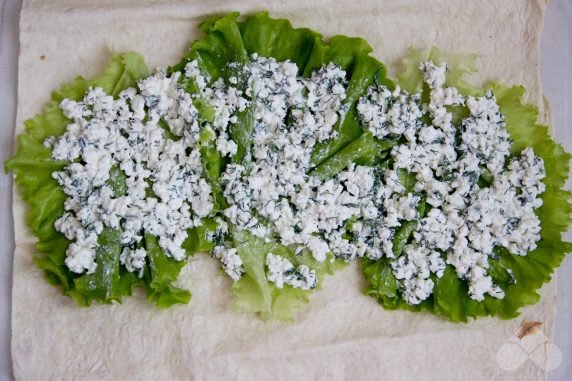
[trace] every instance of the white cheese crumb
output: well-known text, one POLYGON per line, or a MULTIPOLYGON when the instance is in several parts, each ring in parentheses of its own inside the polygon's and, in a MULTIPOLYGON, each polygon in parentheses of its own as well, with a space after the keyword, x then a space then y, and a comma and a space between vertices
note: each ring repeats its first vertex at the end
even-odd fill
POLYGON ((224 270, 230 278, 234 281, 238 281, 241 277, 245 271, 243 266, 243 262, 238 254, 237 249, 233 248, 228 248, 221 246, 215 246, 213 250, 213 256, 221 261, 224 270))
POLYGON ((299 265, 296 269, 294 266, 289 260, 281 256, 268 253, 266 257, 266 265, 268 269, 267 278, 269 281, 274 283, 277 288, 283 288, 285 284, 304 290, 309 290, 316 287, 317 281, 315 270, 310 270, 308 266, 304 265, 299 265))

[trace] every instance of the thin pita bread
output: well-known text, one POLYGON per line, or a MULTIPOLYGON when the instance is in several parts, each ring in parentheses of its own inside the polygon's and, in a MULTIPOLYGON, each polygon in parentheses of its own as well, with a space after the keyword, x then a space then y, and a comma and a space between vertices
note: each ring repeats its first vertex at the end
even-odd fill
MULTIPOLYGON (((544 286, 540 303, 523 309, 522 318, 509 321, 487 318, 467 324, 454 324, 428 314, 384 311, 373 299, 363 296, 364 281, 356 264, 332 276, 299 313, 297 323, 264 322, 254 315, 241 315, 232 311, 231 283, 207 255, 197 255, 184 269, 180 283, 194 292, 191 304, 157 312, 140 294, 118 305, 79 309, 56 288, 46 285, 41 272, 31 263, 35 240, 25 223, 25 206, 15 189, 14 212, 16 238, 12 318, 12 347, 15 378, 23 380, 54 379, 240 379, 386 379, 391 380, 414 379, 544 379, 547 372, 520 352, 513 358, 497 360, 500 348, 514 338, 523 319, 543 323, 541 330, 548 340, 554 329, 555 283, 544 286)), ((235 10, 245 13, 267 8, 273 17, 287 17, 298 27, 309 27, 328 35, 341 34, 364 37, 374 48, 374 54, 393 68, 409 46, 420 48, 435 45, 448 52, 475 52, 480 54, 478 81, 497 79, 509 84, 524 84, 529 90, 528 101, 543 105, 539 75, 539 40, 546 1, 503 1, 441 0, 357 1, 295 0, 271 4, 261 0, 172 2, 154 0, 117 2, 106 0, 74 3, 70 0, 25 0, 21 16, 17 133, 22 131, 22 122, 40 111, 52 90, 79 74, 90 77, 103 69, 112 49, 119 51, 134 50, 144 54, 150 67, 175 63, 199 33, 196 26, 207 15, 235 10)))

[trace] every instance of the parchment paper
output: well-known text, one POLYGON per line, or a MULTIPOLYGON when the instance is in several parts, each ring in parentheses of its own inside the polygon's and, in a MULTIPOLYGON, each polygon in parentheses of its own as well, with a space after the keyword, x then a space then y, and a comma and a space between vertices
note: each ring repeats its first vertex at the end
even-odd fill
MULTIPOLYGON (((298 315, 296 323, 263 322, 256 316, 235 313, 232 309, 231 283, 207 254, 192 258, 181 275, 181 285, 190 288, 194 295, 190 304, 159 312, 146 302, 142 293, 118 305, 79 309, 56 288, 45 284, 42 273, 31 262, 35 239, 25 224, 25 207, 16 189, 14 193, 15 240, 12 345, 15 377, 23 380, 68 379, 81 380, 136 379, 172 380, 259 379, 287 380, 298 379, 358 380, 459 379, 470 380, 545 379, 546 344, 553 332, 555 293, 554 282, 544 286, 539 304, 525 308, 521 317, 507 322, 489 317, 467 324, 453 324, 431 315, 384 311, 373 298, 363 296, 364 281, 356 264, 330 277, 298 315), (524 319, 543 322, 540 333, 518 341, 514 335, 524 319), (511 345, 535 352, 522 358, 522 351, 509 360, 502 356, 511 345)), ((268 8, 273 17, 288 17, 296 27, 311 27, 327 36, 341 34, 365 37, 374 48, 374 54, 395 70, 397 61, 410 46, 418 48, 434 45, 448 52, 476 52, 482 55, 476 80, 497 79, 509 84, 523 84, 529 89, 528 100, 543 106, 538 70, 539 62, 538 40, 542 26, 545 1, 402 0, 396 1, 337 1, 296 0, 271 4, 260 0, 175 2, 90 0, 89 5, 69 0, 25 1, 21 16, 17 132, 22 131, 22 122, 40 111, 52 91, 76 75, 93 76, 103 69, 112 51, 136 50, 144 55, 150 67, 174 64, 199 34, 196 28, 206 15, 236 10, 246 13, 268 8)))

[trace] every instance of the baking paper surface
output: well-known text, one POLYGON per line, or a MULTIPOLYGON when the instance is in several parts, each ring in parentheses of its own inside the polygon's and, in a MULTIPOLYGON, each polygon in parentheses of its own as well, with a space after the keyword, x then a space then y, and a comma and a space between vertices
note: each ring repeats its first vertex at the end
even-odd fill
MULTIPOLYGON (((263 322, 256 316, 235 313, 232 309, 231 281, 208 255, 197 255, 182 272, 180 284, 194 293, 190 304, 158 312, 140 292, 120 305, 79 308, 56 288, 48 285, 32 261, 35 239, 25 224, 25 207, 16 188, 13 196, 16 239, 12 317, 12 350, 15 378, 23 380, 68 379, 80 380, 135 379, 171 380, 264 379, 282 380, 301 379, 355 380, 364 379, 459 379, 470 380, 545 379, 545 371, 533 361, 498 357, 509 344, 529 348, 513 338, 523 320, 544 322, 536 339, 552 337, 555 299, 554 281, 544 287, 540 303, 523 309, 521 317, 508 321, 488 317, 468 324, 453 324, 433 315, 381 309, 374 299, 361 294, 366 284, 356 263, 330 277, 299 313, 296 323, 263 322), (520 366, 514 371, 507 370, 511 364, 520 366)), ((103 70, 113 50, 119 52, 133 50, 142 53, 150 67, 175 64, 200 33, 196 27, 208 15, 239 10, 242 14, 267 9, 272 17, 288 17, 296 27, 309 27, 328 36, 339 34, 363 37, 374 47, 374 55, 393 69, 409 47, 436 46, 446 52, 472 52, 481 54, 476 82, 496 79, 507 84, 524 84, 529 91, 528 102, 544 105, 538 73, 539 59, 538 40, 542 26, 545 1, 491 1, 455 0, 343 1, 333 2, 310 0, 269 3, 260 0, 175 2, 90 0, 89 5, 68 0, 25 1, 21 15, 17 133, 23 130, 23 121, 40 112, 50 93, 79 74, 90 78, 103 70)), ((542 363, 544 347, 541 342, 535 353, 542 363)))

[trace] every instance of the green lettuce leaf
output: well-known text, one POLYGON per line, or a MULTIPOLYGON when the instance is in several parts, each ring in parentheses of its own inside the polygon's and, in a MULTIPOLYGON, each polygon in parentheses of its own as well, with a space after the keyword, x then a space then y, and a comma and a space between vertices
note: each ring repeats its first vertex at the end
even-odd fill
POLYGON ((183 72, 186 65, 189 61, 197 60, 202 71, 208 75, 213 81, 221 77, 228 78, 232 73, 232 69, 228 67, 228 63, 234 62, 243 63, 247 62, 247 57, 237 21, 239 15, 238 11, 221 16, 213 16, 204 21, 199 25, 199 29, 205 33, 204 37, 192 43, 190 51, 182 59, 178 64, 173 66, 168 69, 169 74, 176 71, 183 72))
POLYGON ((249 54, 256 53, 261 56, 268 57, 274 57, 278 62, 289 60, 297 64, 300 71, 304 70, 312 52, 315 42, 321 40, 321 34, 306 28, 294 29, 289 20, 281 19, 273 19, 269 17, 267 12, 262 12, 249 17, 243 22, 239 23, 239 26, 245 48, 249 54))
POLYGON ((489 273, 506 294, 502 300, 487 296, 484 301, 478 302, 469 298, 467 283, 458 278, 453 268, 448 265, 442 278, 435 278, 434 294, 422 303, 415 306, 407 305, 393 290, 393 282, 390 265, 385 261, 362 260, 363 271, 368 284, 364 294, 375 297, 385 309, 405 309, 413 311, 427 310, 455 322, 464 322, 482 316, 495 316, 505 319, 515 318, 523 306, 536 303, 540 298, 537 289, 550 280, 554 271, 560 264, 566 254, 572 251, 572 245, 562 240, 562 233, 566 232, 571 222, 572 208, 570 201, 571 193, 564 189, 569 172, 570 155, 551 137, 549 128, 538 124, 538 107, 523 102, 525 91, 522 86, 508 87, 494 82, 483 88, 475 87, 464 80, 464 76, 475 71, 476 55, 442 55, 436 48, 421 51, 412 51, 403 61, 403 70, 398 76, 398 84, 407 91, 416 92, 423 88, 423 78, 419 69, 420 62, 429 59, 437 63, 446 60, 451 71, 448 75, 446 85, 457 87, 465 95, 481 95, 488 89, 492 90, 505 117, 507 128, 513 141, 512 154, 519 154, 525 147, 532 147, 537 155, 543 158, 547 175, 544 180, 546 190, 542 197, 544 204, 537 211, 542 226, 541 239, 536 250, 530 252, 525 256, 512 255, 503 249, 495 249, 496 258, 491 258, 489 273))
MULTIPOLYGON (((80 100, 89 87, 100 87, 109 94, 116 96, 124 89, 136 85, 136 81, 149 73, 142 57, 135 53, 113 54, 105 71, 95 79, 89 80, 79 77, 52 94, 52 99, 45 107, 43 113, 24 122, 26 132, 17 136, 18 148, 16 154, 5 163, 5 170, 14 172, 16 182, 23 198, 28 203, 27 222, 34 235, 38 238, 37 249, 40 253, 34 256, 34 263, 44 271, 48 282, 61 288, 64 294, 69 296, 79 305, 88 306, 94 301, 105 303, 120 302, 124 296, 130 296, 134 286, 146 287, 151 299, 160 307, 166 307, 174 303, 187 303, 190 296, 189 291, 179 290, 169 285, 177 278, 179 271, 184 262, 178 263, 171 259, 161 258, 158 265, 156 260, 150 270, 146 269, 144 277, 140 278, 121 267, 119 262, 121 230, 104 229, 98 240, 100 245, 96 253, 97 268, 94 273, 80 275, 71 272, 65 264, 65 253, 70 243, 63 235, 55 230, 53 222, 63 214, 66 196, 52 176, 52 172, 62 170, 67 163, 63 161, 54 161, 51 157, 51 150, 42 144, 47 137, 63 135, 69 122, 59 108, 60 102, 65 98, 80 100), (158 272, 162 278, 158 280, 158 272)), ((125 194, 125 176, 119 169, 113 167, 109 184, 117 195, 125 194)), ((149 254, 152 259, 164 255, 155 247, 149 254)))
POLYGON ((189 255, 193 255, 199 252, 207 252, 213 249, 214 245, 212 237, 219 225, 214 218, 203 218, 201 226, 195 227, 188 231, 189 234, 182 247, 184 248, 189 255))
POLYGON ((307 265, 310 269, 315 270, 318 281, 317 288, 321 287, 326 274, 332 274, 334 270, 344 267, 345 263, 335 260, 330 256, 323 262, 317 262, 306 249, 301 255, 296 255, 293 250, 275 241, 268 242, 251 234, 247 231, 231 227, 231 233, 234 245, 243 263, 245 273, 240 280, 233 284, 233 291, 237 299, 234 306, 236 310, 241 312, 258 313, 263 320, 273 319, 291 321, 294 317, 294 312, 309 301, 309 297, 313 290, 303 290, 286 285, 282 288, 278 288, 266 279, 266 257, 268 253, 282 256, 292 262, 295 267, 302 264, 307 265))
MULTIPOLYGON (((307 76, 329 62, 335 62, 348 72, 349 85, 347 94, 350 110, 344 120, 339 123, 340 138, 326 143, 318 148, 315 164, 328 159, 322 166, 316 168, 316 175, 323 177, 332 176, 352 163, 371 164, 383 155, 395 142, 379 142, 370 133, 362 134, 354 105, 370 84, 377 80, 389 86, 393 86, 386 76, 384 66, 369 55, 373 49, 363 39, 335 36, 325 43, 320 34, 305 28, 293 28, 288 20, 270 18, 265 11, 248 17, 243 21, 238 21, 238 13, 212 17, 201 24, 200 28, 206 35, 192 44, 189 53, 168 71, 183 71, 186 64, 192 60, 197 60, 200 69, 213 81, 221 78, 225 80, 236 73, 227 65, 232 62, 245 63, 249 55, 256 53, 261 56, 273 57, 279 61, 289 60, 296 63, 301 74, 307 76)), ((291 319, 295 310, 308 301, 308 295, 312 292, 293 288, 289 286, 279 289, 266 280, 265 260, 268 252, 283 255, 288 258, 296 265, 303 263, 317 270, 319 278, 342 265, 338 262, 319 264, 307 253, 296 257, 291 250, 274 241, 268 243, 247 233, 233 228, 231 239, 243 261, 246 273, 233 287, 236 298, 236 309, 245 312, 255 312, 265 319, 291 319)), ((229 160, 220 156, 214 145, 213 136, 206 137, 201 150, 201 154, 205 167, 205 172, 220 210, 226 206, 219 178, 229 160)), ((248 167, 254 120, 252 108, 238 115, 238 122, 231 127, 229 133, 238 146, 238 153, 230 160, 248 167)), ((213 243, 207 243, 211 230, 195 229, 190 233, 196 238, 200 238, 203 244, 186 246, 189 252, 212 248, 213 243)), ((183 86, 191 93, 195 90, 192 85, 183 86)), ((239 79, 238 88, 247 84, 239 79)))
POLYGON ((476 62, 479 56, 478 54, 461 53, 457 54, 445 54, 435 47, 431 47, 423 50, 418 50, 410 48, 407 54, 401 61, 401 70, 397 75, 397 82, 401 88, 413 94, 423 90, 423 75, 420 69, 420 63, 430 60, 437 64, 445 61, 451 70, 447 74, 445 86, 451 86, 456 87, 463 95, 478 95, 484 93, 485 89, 476 87, 465 80, 466 77, 473 73, 477 72, 477 67, 476 62))
POLYGON ((148 255, 149 260, 150 276, 145 280, 149 280, 148 296, 150 301, 154 301, 159 308, 166 308, 175 303, 181 303, 185 304, 190 301, 191 295, 189 291, 173 286, 173 282, 176 281, 181 270, 185 266, 185 261, 176 261, 166 256, 162 249, 159 247, 157 237, 145 232, 145 245, 148 255))

